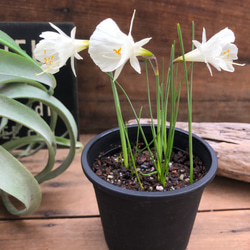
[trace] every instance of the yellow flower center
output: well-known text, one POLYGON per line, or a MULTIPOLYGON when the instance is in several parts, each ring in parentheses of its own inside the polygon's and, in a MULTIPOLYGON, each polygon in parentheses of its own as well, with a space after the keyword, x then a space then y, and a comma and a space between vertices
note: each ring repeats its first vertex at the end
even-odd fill
MULTIPOLYGON (((53 56, 53 55, 50 57, 44 57, 45 63, 47 65, 51 65, 52 64, 53 56)), ((46 55, 46 50, 44 50, 44 54, 46 55)))
POLYGON ((121 48, 117 49, 119 50, 113 49, 114 52, 115 50, 115 53, 118 53, 116 54, 121 55, 120 50, 121 52, 121 48))
POLYGON ((223 53, 227 60, 228 59, 229 59, 230 54, 230 50, 229 49, 223 53))

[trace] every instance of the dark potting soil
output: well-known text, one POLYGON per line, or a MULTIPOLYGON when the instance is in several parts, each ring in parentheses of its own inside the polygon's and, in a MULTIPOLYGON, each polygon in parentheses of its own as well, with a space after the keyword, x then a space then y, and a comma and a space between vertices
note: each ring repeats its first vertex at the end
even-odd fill
MULTIPOLYGON (((94 161, 92 166, 92 170, 101 178, 112 184, 128 189, 132 190, 143 191, 169 191, 174 190, 190 185, 189 162, 189 156, 188 152, 177 151, 173 151, 170 162, 169 167, 169 172, 166 178, 166 183, 164 188, 161 183, 158 179, 153 162, 148 151, 142 151, 137 157, 135 162, 139 177, 141 181, 143 188, 143 190, 140 186, 135 173, 132 173, 130 169, 128 169, 121 164, 120 158, 121 152, 115 154, 110 156, 100 157, 94 161)), ((195 182, 202 178, 207 172, 205 167, 200 159, 196 155, 193 158, 193 181, 195 182)))

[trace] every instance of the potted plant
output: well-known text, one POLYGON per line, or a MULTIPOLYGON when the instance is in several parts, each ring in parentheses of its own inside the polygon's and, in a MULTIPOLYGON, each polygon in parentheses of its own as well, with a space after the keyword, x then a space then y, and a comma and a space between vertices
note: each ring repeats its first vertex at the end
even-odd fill
POLYGON ((14 215, 29 215, 36 211, 40 204, 42 195, 39 184, 57 176, 66 170, 74 158, 76 148, 83 146, 77 140, 78 135, 76 122, 69 110, 65 107, 63 103, 53 96, 53 92, 56 85, 56 81, 53 75, 44 72, 40 65, 16 44, 14 40, 5 33, 0 30, 0 43, 8 47, 10 51, 0 49, 0 66, 1 70, 0 77, 0 138, 1 142, 0 149, 0 185, 1 195, 4 204, 9 212, 14 215), (34 154, 45 147, 48 151, 48 159, 43 169, 34 176, 21 162, 20 158, 26 157, 34 154), (32 107, 38 102, 46 106, 46 110, 50 109, 50 121, 46 122, 32 107), (58 145, 69 149, 65 158, 55 169, 56 154, 58 145), (59 119, 65 127, 65 132, 61 135, 57 134, 56 126, 57 126, 59 119), (9 196, 13 197, 23 205, 21 207, 18 202, 14 201, 9 196), (26 130, 24 134, 18 132, 26 130), (9 127, 13 129, 8 130, 9 127))
MULTIPOLYGON (((217 166, 217 160, 216 155, 210 146, 197 136, 193 135, 194 154, 199 156, 201 160, 205 163, 207 169, 207 173, 203 178, 191 185, 176 190, 156 192, 151 191, 138 191, 126 189, 112 184, 102 179, 92 170, 93 163, 99 156, 100 152, 109 152, 114 150, 113 145, 120 145, 119 127, 102 133, 97 136, 86 145, 82 155, 82 165, 85 173, 89 180, 93 183, 99 208, 106 241, 110 249, 185 249, 187 245, 198 208, 199 202, 204 189, 212 180, 216 174, 217 166)), ((178 148, 184 151, 188 148, 188 132, 176 129, 175 134, 174 148, 178 148)), ((129 125, 128 130, 129 138, 133 141, 137 140, 138 125, 129 125)), ((141 125, 148 140, 152 140, 152 136, 151 125, 141 125)))
MULTIPOLYGON (((135 13, 134 11, 128 35, 122 33, 116 23, 110 18, 106 19, 100 23, 86 44, 89 48, 88 52, 95 63, 110 77, 119 127, 104 132, 97 136, 86 145, 83 151, 81 160, 84 173, 94 185, 106 241, 110 249, 185 249, 187 245, 203 190, 213 179, 216 173, 217 165, 216 155, 212 148, 200 138, 192 134, 192 82, 193 62, 197 61, 206 63, 211 73, 210 63, 219 70, 234 71, 233 60, 237 59, 237 48, 234 44, 234 33, 227 28, 221 31, 207 41, 204 29, 202 44, 194 40, 194 24, 192 27, 193 33, 193 44, 198 47, 185 55, 180 26, 176 25, 182 53, 180 57, 175 58, 175 43, 172 45, 167 77, 166 81, 160 80, 158 65, 157 61, 153 54, 142 47, 149 42, 150 37, 134 43, 131 33, 135 13), (137 114, 129 97, 117 79, 128 59, 132 67, 140 74, 141 70, 137 56, 143 56, 146 70, 149 106, 152 124, 143 126, 140 122, 141 111, 137 114), (183 131, 175 128, 179 105, 181 86, 186 86, 187 97, 189 132, 183 131), (121 90, 127 99, 138 124, 128 127, 123 120, 117 88, 121 90), (156 79, 157 107, 157 120, 153 119, 149 89, 148 62, 152 68, 156 79), (183 63, 184 71, 183 78, 177 83, 177 71, 179 62, 183 63), (169 126, 166 125, 169 109, 169 126), (189 67, 186 61, 192 61, 189 67), (114 77, 111 72, 115 71, 114 77)), ((54 37, 47 35, 38 45, 35 51, 39 55, 38 59, 43 62, 48 71, 61 65, 59 60, 54 62, 47 68, 43 57, 44 43, 49 47, 54 37)), ((77 47, 78 41, 72 38, 70 52, 67 58, 72 57, 82 49, 77 47)), ((61 41, 61 48, 65 47, 64 35, 56 28, 59 33, 61 41)), ((59 55, 63 50, 52 49, 50 56, 59 55)))

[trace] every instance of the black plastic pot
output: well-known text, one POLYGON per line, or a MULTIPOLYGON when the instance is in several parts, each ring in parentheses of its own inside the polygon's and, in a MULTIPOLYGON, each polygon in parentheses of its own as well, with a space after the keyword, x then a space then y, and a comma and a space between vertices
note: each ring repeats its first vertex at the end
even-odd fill
MULTIPOLYGON (((216 173, 217 167, 217 157, 213 149, 207 143, 197 136, 193 135, 193 153, 201 158, 208 171, 206 175, 200 180, 190 186, 176 190, 164 192, 148 192, 128 190, 111 184, 101 179, 91 170, 91 166, 95 158, 99 156, 100 152, 109 152, 116 145, 120 145, 119 129, 115 128, 104 132, 92 139, 85 147, 83 151, 81 160, 84 173, 93 184, 95 191, 98 204, 105 237, 109 249, 114 250, 141 250, 166 250, 174 249, 179 250, 186 249, 190 236, 202 194, 204 189, 213 179, 216 173)), ((176 128, 174 144, 174 147, 184 150, 188 149, 188 132, 176 128)), ((137 132, 137 125, 128 127, 130 141, 135 140, 137 132)), ((152 137, 150 126, 146 125, 142 127, 146 135, 150 138, 152 137)))

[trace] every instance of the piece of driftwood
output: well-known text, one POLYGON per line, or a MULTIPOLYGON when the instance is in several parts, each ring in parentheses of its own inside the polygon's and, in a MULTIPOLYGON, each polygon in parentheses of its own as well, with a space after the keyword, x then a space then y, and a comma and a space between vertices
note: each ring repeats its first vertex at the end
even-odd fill
MULTIPOLYGON (((217 175, 224 176, 230 178, 247 182, 250 182, 250 124, 242 123, 196 123, 194 122, 192 126, 192 132, 205 140, 211 145, 217 154, 218 158, 218 168, 217 175)), ((177 122, 176 127, 181 129, 188 130, 188 124, 185 122, 177 122)), ((150 123, 150 119, 141 119, 141 124, 146 124, 150 123)), ((127 123, 131 124, 136 123, 136 120, 131 120, 127 123)))

